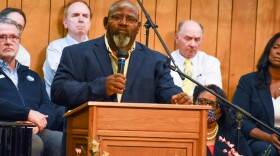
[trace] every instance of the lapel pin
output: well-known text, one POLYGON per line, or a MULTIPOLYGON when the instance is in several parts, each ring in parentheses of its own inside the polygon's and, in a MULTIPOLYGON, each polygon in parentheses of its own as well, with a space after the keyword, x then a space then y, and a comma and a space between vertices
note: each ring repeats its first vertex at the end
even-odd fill
POLYGON ((27 80, 32 81, 34 81, 34 78, 32 76, 28 75, 27 78, 27 80))

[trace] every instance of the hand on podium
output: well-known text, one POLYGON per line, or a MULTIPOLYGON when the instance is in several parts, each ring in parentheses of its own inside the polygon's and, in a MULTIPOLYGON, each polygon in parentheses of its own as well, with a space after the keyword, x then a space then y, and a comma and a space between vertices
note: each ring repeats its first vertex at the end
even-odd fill
POLYGON ((193 103, 190 97, 190 95, 189 97, 186 93, 182 92, 176 95, 172 96, 171 101, 172 104, 181 104, 192 105, 193 103))

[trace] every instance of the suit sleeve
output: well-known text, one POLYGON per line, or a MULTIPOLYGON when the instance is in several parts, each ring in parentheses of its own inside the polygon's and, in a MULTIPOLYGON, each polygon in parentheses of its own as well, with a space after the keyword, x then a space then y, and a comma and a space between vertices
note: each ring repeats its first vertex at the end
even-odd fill
POLYGON ((1 98, 0 99, 0 108, 1 106, 0 113, 0 120, 3 121, 22 121, 27 120, 30 109, 23 106, 24 105, 19 105, 14 103, 1 98))
POLYGON ((164 57, 156 66, 156 71, 158 72, 156 83, 157 88, 156 89, 156 103, 171 103, 171 97, 181 92, 183 92, 181 88, 175 85, 170 73, 170 69, 165 66, 164 65, 164 57))
MULTIPOLYGON (((252 103, 251 99, 252 87, 253 87, 252 83, 248 78, 243 76, 244 77, 241 77, 233 98, 233 103, 244 109, 246 111, 250 113, 251 113, 251 103, 252 103)), ((249 137, 250 131, 251 133, 252 129, 257 128, 257 127, 254 122, 250 119, 248 117, 244 116, 244 119, 242 125, 242 132, 244 133, 245 137, 249 137)))
POLYGON ((97 101, 106 101, 101 98, 107 98, 106 91, 106 77, 97 77, 94 81, 88 82, 79 77, 83 77, 85 76, 80 74, 86 74, 80 71, 87 68, 84 64, 80 66, 75 59, 75 57, 71 55, 67 46, 63 51, 61 59, 53 82, 51 88, 51 97, 53 102, 59 105, 65 106, 71 109, 76 107, 84 103, 92 100, 97 101))

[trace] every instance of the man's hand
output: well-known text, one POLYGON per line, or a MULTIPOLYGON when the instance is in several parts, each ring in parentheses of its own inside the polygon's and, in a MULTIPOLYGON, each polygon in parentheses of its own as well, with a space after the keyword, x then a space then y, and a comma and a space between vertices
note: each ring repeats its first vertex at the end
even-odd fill
POLYGON ((39 131, 39 130, 38 126, 34 127, 32 129, 33 134, 37 134, 39 131))
POLYGON ((124 75, 119 73, 113 75, 111 75, 107 77, 106 83, 106 87, 107 95, 110 96, 116 93, 118 94, 122 94, 124 89, 125 89, 126 81, 126 79, 124 75))
POLYGON ((172 96, 171 100, 172 104, 185 104, 189 105, 193 104, 193 103, 191 99, 186 93, 182 92, 176 95, 172 96))
POLYGON ((27 120, 35 124, 36 124, 39 129, 39 131, 41 131, 45 128, 47 124, 47 120, 45 119, 49 116, 40 113, 40 112, 32 110, 29 111, 31 112, 29 112, 27 120))

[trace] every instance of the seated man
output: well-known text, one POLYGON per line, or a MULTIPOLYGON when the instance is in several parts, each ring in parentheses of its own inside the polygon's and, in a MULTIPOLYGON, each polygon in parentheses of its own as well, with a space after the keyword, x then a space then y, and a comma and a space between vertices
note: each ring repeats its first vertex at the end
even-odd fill
MULTIPOLYGON (((180 22, 175 38, 178 49, 171 53, 173 58, 174 58, 175 62, 179 69, 189 76, 203 85, 214 84, 222 88, 222 80, 220 66, 220 61, 216 58, 204 52, 199 50, 199 48, 202 43, 203 37, 203 33, 204 29, 202 25, 195 21, 190 20, 180 22)), ((174 79, 174 83, 182 88, 184 92, 191 96, 192 96, 194 89, 196 85, 186 78, 183 82, 182 80, 177 72, 172 71, 171 74, 174 79)))
POLYGON ((47 129, 54 120, 52 113, 54 110, 53 105, 49 99, 43 83, 38 74, 32 71, 27 67, 20 64, 15 58, 18 51, 21 30, 16 22, 10 19, 1 17, 0 20, 0 89, 0 99, 4 100, 4 107, 0 107, 7 112, 0 115, 0 121, 9 121, 26 120, 37 125, 37 126, 33 128, 32 155, 38 156, 39 155, 60 155, 61 148, 62 132, 52 131, 47 129), (9 116, 9 114, 16 114, 20 116, 16 117, 9 116))
MULTIPOLYGON (((2 16, 8 18, 17 22, 21 30, 22 33, 24 28, 25 28, 26 22, 26 17, 23 11, 17 8, 5 8, 0 12, 0 16, 2 16)), ((16 60, 22 64, 23 65, 30 67, 30 65, 31 61, 29 52, 20 44, 18 52, 16 56, 16 60)))
MULTIPOLYGON (((64 10, 64 18, 63 20, 64 28, 68 30, 67 36, 65 37, 51 42, 47 48, 46 57, 43 67, 43 71, 46 88, 48 94, 50 97, 50 90, 52 82, 58 66, 60 62, 60 59, 62 54, 62 50, 66 47, 71 45, 80 43, 88 40, 87 34, 89 30, 91 22, 92 13, 87 3, 81 0, 73 0, 68 3, 64 10)), ((63 131, 63 122, 64 120, 63 115, 65 111, 65 107, 56 105, 55 104, 56 121, 52 127, 53 130, 63 131)))

